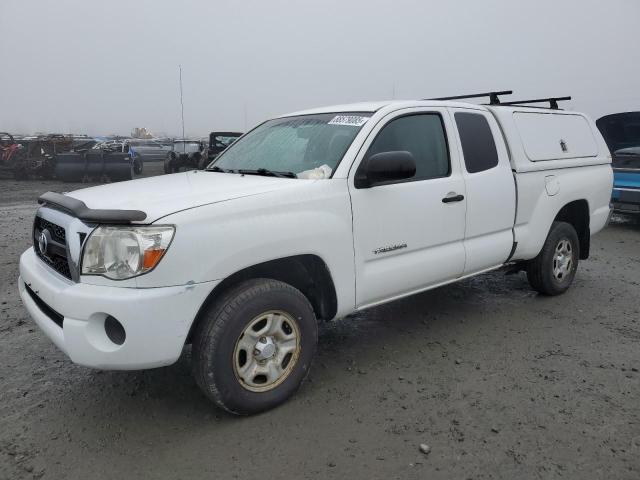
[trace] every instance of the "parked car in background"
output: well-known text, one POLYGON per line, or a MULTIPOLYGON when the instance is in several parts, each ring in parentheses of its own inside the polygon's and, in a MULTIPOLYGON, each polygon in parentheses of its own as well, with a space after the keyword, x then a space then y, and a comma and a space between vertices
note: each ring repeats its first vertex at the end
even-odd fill
POLYGON ((213 161, 217 156, 241 136, 242 136, 242 133, 236 132, 211 132, 209 138, 209 142, 207 156, 209 162, 213 161))
POLYGON ((612 200, 615 212, 625 214, 635 214, 640 215, 640 112, 626 112, 608 115, 598 119, 596 123, 606 142, 611 152, 614 175, 614 183, 612 195, 612 200))
POLYGON ((132 158, 138 158, 142 163, 147 162, 152 162, 156 161, 161 162, 165 160, 169 152, 172 151, 172 141, 168 140, 163 141, 156 139, 132 139, 128 141, 129 148, 132 158))
MULTIPOLYGON (((43 331, 76 363, 102 369, 142 369, 174 364, 187 344, 192 344, 193 375, 206 396, 233 414, 249 414, 272 408, 292 396, 307 375, 316 350, 319 323, 502 267, 525 271, 532 288, 545 295, 560 295, 572 285, 580 261, 589 257, 591 235, 601 230, 609 220, 612 177, 609 152, 593 121, 578 112, 510 105, 483 106, 449 101, 386 101, 318 108, 271 119, 244 135, 205 169, 62 193, 42 194, 33 229, 33 246, 21 256, 19 290, 24 305, 43 331)), ((204 148, 201 142, 178 141, 171 159, 196 159, 204 148)))
POLYGON ((128 138, 117 138, 115 139, 111 139, 98 142, 91 148, 94 150, 100 150, 106 152, 117 153, 125 153, 131 159, 133 168, 133 173, 139 175, 143 173, 143 163, 142 159, 131 154, 129 140, 128 138))
POLYGON ((205 142, 201 140, 189 140, 184 139, 180 140, 174 140, 170 151, 166 154, 165 158, 164 169, 165 173, 175 173, 184 170, 201 169, 205 167, 207 162, 205 152, 205 142))

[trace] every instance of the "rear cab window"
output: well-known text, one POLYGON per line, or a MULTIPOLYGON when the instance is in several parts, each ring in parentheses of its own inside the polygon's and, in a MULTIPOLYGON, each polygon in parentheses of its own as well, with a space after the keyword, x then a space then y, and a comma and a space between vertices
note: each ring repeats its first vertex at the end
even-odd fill
POLYGON ((485 116, 477 113, 461 112, 456 112, 454 116, 458 130, 462 148, 465 166, 468 173, 476 173, 491 169, 497 166, 499 160, 494 137, 489 124, 485 116))

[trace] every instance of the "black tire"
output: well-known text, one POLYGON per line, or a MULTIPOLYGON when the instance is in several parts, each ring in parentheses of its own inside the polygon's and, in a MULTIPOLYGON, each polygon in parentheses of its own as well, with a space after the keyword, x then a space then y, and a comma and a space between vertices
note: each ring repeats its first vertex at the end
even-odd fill
POLYGON ((569 223, 555 221, 552 225, 542 249, 538 256, 529 262, 526 269, 528 281, 533 288, 542 294, 552 296, 562 294, 571 286, 577 270, 580 254, 580 248, 578 236, 573 226, 569 223), (554 273, 554 268, 562 263, 557 258, 557 251, 562 242, 569 242, 562 244, 570 249, 571 261, 566 268, 567 272, 554 273))
POLYGON ((197 383, 207 397, 228 412, 239 415, 249 415, 273 408, 284 402, 294 394, 308 374, 317 346, 318 324, 308 299, 300 291, 285 283, 269 279, 253 279, 232 287, 206 309, 195 331, 192 342, 193 373, 197 383), (288 314, 295 320, 300 338, 297 359, 291 365, 288 375, 284 377, 269 390, 257 392, 248 389, 236 374, 234 353, 238 342, 251 321, 272 310, 279 310, 288 314))
POLYGON ((170 174, 175 172, 174 161, 174 155, 170 152, 166 157, 164 161, 164 170, 165 174, 170 174))
MULTIPOLYGON (((121 180, 123 180, 126 181, 135 179, 134 178, 135 166, 133 162, 132 163, 127 173, 125 178, 121 180)), ((118 181, 120 181, 120 179, 115 180, 118 181)))
POLYGON ((138 175, 142 174, 144 165, 143 160, 137 155, 133 157, 133 166, 134 172, 137 176, 138 175))

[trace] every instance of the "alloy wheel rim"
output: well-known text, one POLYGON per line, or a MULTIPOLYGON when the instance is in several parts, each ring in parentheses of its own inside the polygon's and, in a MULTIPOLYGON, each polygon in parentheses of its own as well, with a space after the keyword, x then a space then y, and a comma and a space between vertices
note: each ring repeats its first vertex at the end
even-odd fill
POLYGON ((572 270, 574 262, 573 255, 574 257, 574 252, 571 243, 568 239, 561 239, 558 243, 554 252, 553 261, 553 274, 555 279, 560 282, 564 281, 569 275, 572 270))
POLYGON ((244 329, 236 342, 233 354, 233 366, 235 375, 239 382, 245 389, 255 392, 264 392, 274 389, 287 379, 297 362, 301 350, 300 341, 300 331, 296 320, 289 314, 283 311, 273 310, 262 313, 251 320, 244 329))

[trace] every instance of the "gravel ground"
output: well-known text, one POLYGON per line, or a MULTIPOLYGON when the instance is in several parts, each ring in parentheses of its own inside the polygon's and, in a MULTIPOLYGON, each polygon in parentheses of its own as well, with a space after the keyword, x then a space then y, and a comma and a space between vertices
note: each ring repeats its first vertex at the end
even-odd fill
MULTIPOLYGON (((545 299, 529 289, 524 273, 508 276, 495 272, 398 301, 322 327, 318 356, 307 382, 292 400, 275 410, 249 418, 233 418, 208 403, 191 378, 188 348, 179 362, 169 367, 137 372, 106 372, 75 366, 38 330, 21 305, 17 291, 18 256, 28 246, 36 195, 48 190, 67 191, 79 186, 47 181, 17 182, 1 180, 0 191, 0 478, 158 478, 305 478, 464 479, 593 478, 640 479, 640 224, 619 219, 593 239, 591 260, 581 264, 573 288, 563 296, 545 299)), ((146 174, 160 171, 155 164, 146 174)))

